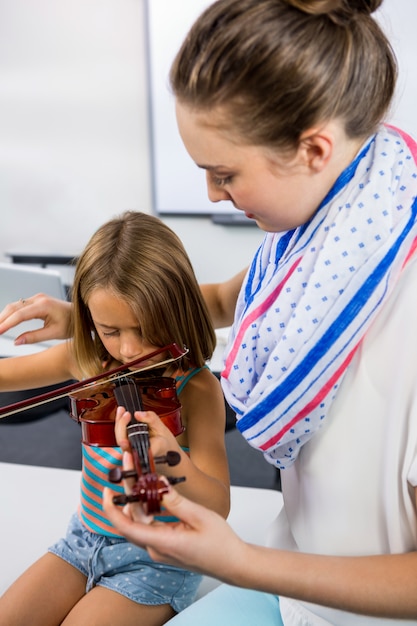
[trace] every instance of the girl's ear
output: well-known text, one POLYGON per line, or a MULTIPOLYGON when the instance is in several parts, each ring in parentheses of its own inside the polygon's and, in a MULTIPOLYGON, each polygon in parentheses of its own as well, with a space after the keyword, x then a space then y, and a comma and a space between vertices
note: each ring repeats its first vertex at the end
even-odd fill
POLYGON ((307 131, 301 135, 299 147, 299 152, 305 164, 315 173, 321 172, 326 166, 330 160, 333 153, 334 143, 334 137, 332 133, 325 128, 321 129, 312 129, 307 131))

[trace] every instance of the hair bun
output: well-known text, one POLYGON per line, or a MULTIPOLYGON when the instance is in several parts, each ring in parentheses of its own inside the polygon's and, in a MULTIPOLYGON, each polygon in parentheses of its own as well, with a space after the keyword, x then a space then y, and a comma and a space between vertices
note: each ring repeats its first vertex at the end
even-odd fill
POLYGON ((346 6, 351 8, 351 10, 356 12, 365 13, 369 15, 376 11, 382 4, 383 0, 356 0, 344 1, 342 0, 342 4, 346 6))
POLYGON ((286 0, 288 4, 306 13, 313 15, 323 15, 327 14, 330 18, 334 18, 341 17, 345 19, 351 19, 359 13, 370 15, 379 8, 384 0, 286 0))

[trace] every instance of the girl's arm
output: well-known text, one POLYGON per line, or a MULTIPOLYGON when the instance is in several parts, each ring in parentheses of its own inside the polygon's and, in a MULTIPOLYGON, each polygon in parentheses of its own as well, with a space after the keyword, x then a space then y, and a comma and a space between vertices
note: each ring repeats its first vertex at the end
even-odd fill
POLYGON ((335 608, 349 612, 381 617, 417 619, 417 553, 354 557, 323 556, 278 550, 247 544, 240 539, 220 516, 188 500, 171 488, 169 493, 164 497, 163 504, 171 514, 183 520, 177 524, 143 523, 143 513, 140 505, 130 505, 122 512, 112 503, 112 494, 108 489, 105 493, 104 508, 113 525, 131 542, 146 548, 153 559, 169 563, 206 574, 233 585, 259 590, 335 608))
POLYGON ((55 384, 79 377, 79 375, 72 356, 71 343, 63 342, 43 351, 35 353, 30 355, 0 359, 0 391, 13 391, 31 389, 55 384))
MULTIPOLYGON (((178 490, 189 498, 217 512, 224 517, 228 515, 230 507, 230 497, 228 464, 225 446, 225 408, 223 395, 218 379, 207 369, 203 369, 188 382, 180 396, 183 418, 186 429, 185 433, 177 438, 167 429, 154 412, 136 412, 135 417, 139 420, 147 423, 149 427, 152 452, 154 456, 164 455, 169 450, 178 451, 182 460, 176 467, 157 465, 157 471, 163 474, 179 477, 186 476, 186 481, 178 486, 178 490), (180 448, 180 444, 189 448, 189 454, 180 448)), ((116 438, 120 446, 125 450, 129 449, 126 433, 126 426, 130 418, 130 414, 118 410, 116 418, 116 438)))
POLYGON ((175 475, 181 475, 182 471, 187 481, 178 486, 179 491, 189 498, 227 517, 230 509, 230 486, 229 469, 225 443, 226 410, 224 397, 219 380, 209 369, 204 368, 189 381, 180 396, 186 429, 185 434, 186 439, 185 443, 189 448, 189 455, 182 453, 182 461, 175 469, 175 475))
POLYGON ((207 305, 215 328, 221 328, 230 326, 233 322, 236 303, 237 299, 242 283, 248 269, 244 269, 229 280, 221 283, 213 283, 200 285, 201 292, 207 305))

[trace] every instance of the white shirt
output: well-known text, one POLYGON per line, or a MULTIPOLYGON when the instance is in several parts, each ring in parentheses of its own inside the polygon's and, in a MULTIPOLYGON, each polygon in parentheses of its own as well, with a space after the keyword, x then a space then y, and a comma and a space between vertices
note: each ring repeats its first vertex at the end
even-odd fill
MULTIPOLYGON (((352 362, 323 427, 304 447, 294 465, 281 472, 285 507, 271 529, 270 546, 310 553, 334 555, 366 555, 417 551, 417 519, 414 492, 417 481, 417 259, 413 259, 406 268, 394 292, 374 322, 352 362)), ((280 605, 285 626, 347 626, 352 624, 363 626, 387 624, 417 624, 417 621, 400 621, 366 617, 280 597, 280 605)))

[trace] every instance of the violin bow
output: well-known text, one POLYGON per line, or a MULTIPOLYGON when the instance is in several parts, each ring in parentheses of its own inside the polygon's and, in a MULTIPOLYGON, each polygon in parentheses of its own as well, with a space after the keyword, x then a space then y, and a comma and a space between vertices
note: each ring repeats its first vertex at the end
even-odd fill
POLYGON ((111 382, 124 377, 127 372, 131 375, 159 368, 162 366, 171 364, 181 359, 188 353, 188 349, 184 347, 181 349, 175 342, 142 357, 103 373, 87 379, 61 387, 60 389, 56 389, 0 408, 0 419, 7 417, 28 408, 33 408, 44 404, 54 400, 64 398, 74 391, 83 390, 95 385, 97 382, 106 381, 111 382), (170 357, 157 363, 142 367, 136 367, 141 363, 165 352, 169 352, 170 357))

